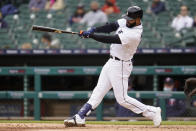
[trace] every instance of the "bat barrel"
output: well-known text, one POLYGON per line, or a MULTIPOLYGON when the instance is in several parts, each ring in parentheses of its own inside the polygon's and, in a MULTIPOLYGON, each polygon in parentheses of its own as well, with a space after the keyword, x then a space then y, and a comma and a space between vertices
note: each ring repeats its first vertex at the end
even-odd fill
POLYGON ((74 34, 78 34, 78 32, 72 32, 59 29, 49 27, 41 26, 33 25, 32 28, 33 31, 39 31, 46 32, 59 33, 59 34, 63 33, 74 34))

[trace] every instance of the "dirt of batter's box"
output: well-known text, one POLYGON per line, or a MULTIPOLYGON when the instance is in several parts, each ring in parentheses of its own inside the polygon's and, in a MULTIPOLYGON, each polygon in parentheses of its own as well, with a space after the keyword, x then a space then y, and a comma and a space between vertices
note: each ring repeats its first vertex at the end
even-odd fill
POLYGON ((196 131, 196 125, 162 125, 158 128, 148 125, 90 125, 86 125, 86 127, 66 127, 62 124, 54 124, 36 123, 0 123, 0 131, 196 131))

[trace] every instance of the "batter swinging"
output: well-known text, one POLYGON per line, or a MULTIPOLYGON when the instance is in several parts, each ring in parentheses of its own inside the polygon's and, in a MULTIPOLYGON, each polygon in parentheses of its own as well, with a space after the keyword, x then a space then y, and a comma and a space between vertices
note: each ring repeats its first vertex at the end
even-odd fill
POLYGON ((90 98, 87 103, 83 105, 83 106, 76 115, 69 119, 64 121, 65 126, 69 127, 74 126, 85 126, 85 117, 89 115, 91 111, 95 109, 100 103, 108 91, 112 88, 116 99, 119 104, 124 107, 138 114, 142 113, 142 115, 152 120, 153 120, 155 126, 158 127, 162 121, 161 116, 161 111, 160 107, 155 107, 146 105, 127 95, 128 83, 128 79, 131 73, 132 69, 132 64, 131 60, 133 57, 141 40, 143 29, 141 21, 143 14, 143 12, 141 8, 137 6, 132 6, 127 9, 127 14, 123 15, 123 18, 118 20, 117 22, 104 25, 104 26, 93 28, 87 31, 80 31, 80 36, 86 38, 91 38, 95 40, 103 43, 107 43, 111 44, 110 51, 110 58, 107 62, 102 69, 97 85, 94 89, 92 94, 90 98), (115 35, 99 35, 94 33, 108 33, 116 31, 115 35))

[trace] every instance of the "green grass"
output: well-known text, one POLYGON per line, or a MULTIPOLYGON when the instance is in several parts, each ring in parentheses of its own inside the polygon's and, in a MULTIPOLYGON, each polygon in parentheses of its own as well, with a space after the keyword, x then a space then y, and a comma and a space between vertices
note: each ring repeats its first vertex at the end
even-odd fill
MULTIPOLYGON (((125 121, 117 121, 113 122, 109 121, 87 121, 86 124, 93 124, 108 125, 151 125, 153 124, 152 121, 131 121, 133 122, 125 121)), ((63 121, 41 121, 25 120, 0 120, 0 123, 48 123, 63 124, 63 121)), ((196 121, 164 121, 163 120, 162 125, 196 125, 196 121)))

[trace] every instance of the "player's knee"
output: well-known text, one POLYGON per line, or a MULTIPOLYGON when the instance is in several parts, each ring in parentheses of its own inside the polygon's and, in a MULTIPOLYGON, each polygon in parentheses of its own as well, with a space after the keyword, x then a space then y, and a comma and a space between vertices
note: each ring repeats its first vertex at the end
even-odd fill
POLYGON ((127 102, 124 100, 118 102, 122 107, 127 108, 128 108, 127 102))
POLYGON ((124 107, 128 106, 127 105, 127 101, 126 100, 128 96, 129 95, 126 95, 122 96, 116 97, 116 99, 118 103, 119 104, 124 107))
POLYGON ((117 97, 116 99, 119 105, 120 104, 122 107, 124 105, 126 101, 124 101, 126 100, 122 98, 124 97, 120 98, 122 97, 117 97))

